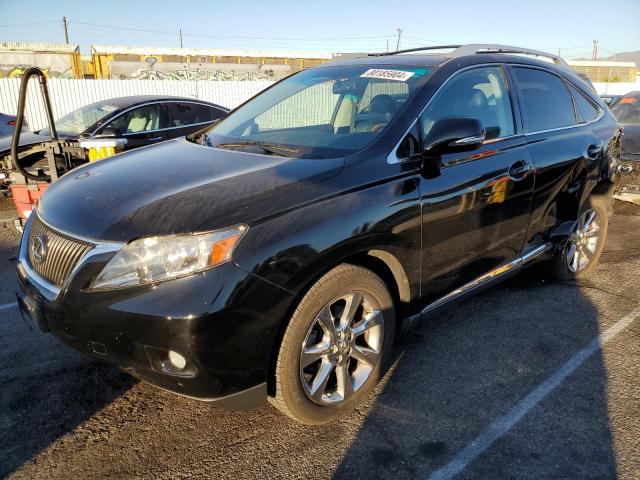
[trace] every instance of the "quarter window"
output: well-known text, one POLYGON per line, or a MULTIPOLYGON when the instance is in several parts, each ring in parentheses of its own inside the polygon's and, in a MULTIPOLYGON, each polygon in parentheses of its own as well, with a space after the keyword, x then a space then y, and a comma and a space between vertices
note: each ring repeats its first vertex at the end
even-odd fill
POLYGON ((428 134, 436 120, 443 117, 451 116, 476 118, 481 121, 487 133, 487 138, 498 138, 513 135, 515 131, 511 103, 503 72, 500 67, 482 67, 458 74, 446 83, 421 116, 421 123, 424 137, 428 134))
POLYGON ((576 120, 572 98, 564 82, 557 76, 542 70, 518 67, 513 69, 522 96, 527 133, 549 130, 576 125, 576 120))
POLYGON ((585 95, 576 88, 570 85, 570 89, 576 102, 577 111, 578 117, 580 123, 587 123, 593 121, 597 117, 599 113, 599 109, 595 107, 591 101, 587 99, 585 95))

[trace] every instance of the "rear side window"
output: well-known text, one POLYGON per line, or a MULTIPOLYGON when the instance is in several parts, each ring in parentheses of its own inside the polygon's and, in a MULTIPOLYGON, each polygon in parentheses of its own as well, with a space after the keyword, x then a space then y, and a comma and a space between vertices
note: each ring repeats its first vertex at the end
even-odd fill
POLYGON ((576 102, 577 111, 579 123, 587 123, 593 121, 599 114, 599 110, 591 101, 587 99, 585 95, 578 90, 578 89, 571 85, 570 89, 576 102))
POLYGON ((170 127, 178 127, 211 121, 212 119, 211 111, 209 107, 204 105, 193 103, 167 103, 169 113, 170 127))
POLYGON ((571 126, 576 124, 575 112, 572 98, 564 82, 558 77, 550 73, 536 69, 518 67, 513 69, 522 96, 526 126, 526 131, 529 133, 571 126))

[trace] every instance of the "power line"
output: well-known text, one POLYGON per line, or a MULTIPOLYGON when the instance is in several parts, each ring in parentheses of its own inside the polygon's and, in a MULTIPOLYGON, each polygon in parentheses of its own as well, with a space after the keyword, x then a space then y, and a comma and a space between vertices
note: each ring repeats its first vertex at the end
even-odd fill
MULTIPOLYGON (((182 31, 184 36, 224 39, 255 40, 310 41, 354 40, 373 39, 390 38, 394 35, 378 35, 364 36, 342 37, 316 37, 312 38, 290 37, 273 37, 251 36, 227 35, 215 35, 202 33, 182 31)), ((175 36, 174 32, 144 29, 92 23, 73 20, 69 20, 69 23, 97 27, 157 34, 168 35, 175 36)))

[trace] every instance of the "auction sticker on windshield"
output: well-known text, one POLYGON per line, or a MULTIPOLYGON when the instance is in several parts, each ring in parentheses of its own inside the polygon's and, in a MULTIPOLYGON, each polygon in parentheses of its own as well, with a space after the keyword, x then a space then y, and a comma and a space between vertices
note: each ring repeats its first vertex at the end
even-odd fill
POLYGON ((411 72, 398 70, 384 69, 369 69, 360 76, 363 78, 373 78, 393 80, 400 81, 406 81, 413 76, 416 72, 411 72))

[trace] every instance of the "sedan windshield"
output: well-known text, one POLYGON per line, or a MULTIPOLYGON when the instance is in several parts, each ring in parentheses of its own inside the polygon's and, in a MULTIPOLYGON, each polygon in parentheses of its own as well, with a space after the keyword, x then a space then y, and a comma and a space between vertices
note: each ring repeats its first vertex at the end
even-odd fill
POLYGON ((214 126, 206 134, 203 143, 213 147, 303 158, 329 158, 347 155, 362 149, 384 131, 398 114, 424 84, 431 71, 425 68, 394 66, 392 67, 346 66, 327 66, 303 71, 284 80, 254 98, 214 126))
MULTIPOLYGON (((77 136, 81 134, 104 117, 121 108, 116 106, 108 104, 93 104, 81 108, 66 115, 55 121, 55 125, 58 135, 63 136, 77 136)), ((50 135, 48 126, 37 133, 44 135, 50 135)))
POLYGON ((640 124, 640 97, 623 97, 610 109, 620 124, 640 124))

